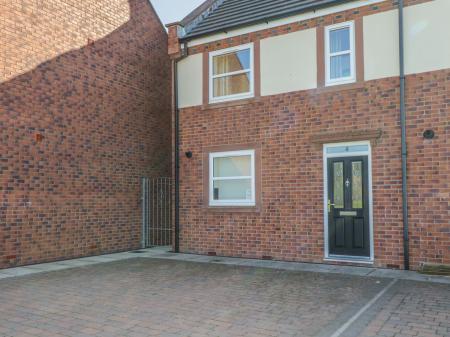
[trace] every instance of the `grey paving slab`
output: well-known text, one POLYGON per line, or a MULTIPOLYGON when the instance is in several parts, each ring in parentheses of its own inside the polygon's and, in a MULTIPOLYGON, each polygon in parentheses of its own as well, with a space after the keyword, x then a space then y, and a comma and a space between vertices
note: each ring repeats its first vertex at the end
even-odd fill
POLYGON ((96 257, 91 257, 81 258, 76 261, 82 262, 93 263, 104 263, 122 260, 123 259, 127 259, 124 257, 116 256, 118 257, 110 256, 109 257, 103 256, 94 256, 96 257))
POLYGON ((60 270, 67 269, 69 266, 57 263, 45 263, 43 264, 38 264, 24 267, 24 268, 33 270, 37 272, 47 272, 60 270))
POLYGON ((203 260, 206 261, 210 261, 212 257, 204 256, 197 255, 183 254, 163 253, 158 255, 154 255, 155 258, 162 258, 174 260, 185 261, 199 261, 203 260))
POLYGON ((0 279, 9 278, 12 276, 9 274, 4 273, 0 271, 0 279))
POLYGON ((373 271, 373 268, 359 267, 339 266, 334 267, 331 272, 333 272, 342 274, 355 275, 362 276, 366 276, 370 275, 373 271))
POLYGON ((0 270, 0 273, 7 276, 14 276, 14 277, 27 275, 32 274, 38 272, 35 270, 24 267, 16 267, 18 268, 13 268, 0 270))
MULTIPOLYGON (((127 252, 125 253, 121 253, 90 257, 59 261, 55 262, 39 264, 21 267, 5 269, 0 269, 0 279, 23 276, 36 273, 53 271, 62 270, 70 268, 84 267, 86 266, 98 264, 124 260, 129 259, 136 258, 136 255, 127 252)), ((154 255, 148 255, 149 258, 154 255)))
POLYGON ((376 277, 395 278, 406 280, 416 281, 423 282, 428 282, 441 283, 450 284, 450 277, 442 276, 433 276, 425 275, 412 271, 393 270, 383 269, 374 269, 370 276, 376 277))
POLYGON ((228 260, 230 263, 233 262, 237 265, 240 263, 239 259, 225 258, 219 258, 211 256, 197 255, 188 255, 186 260, 189 261, 201 262, 206 263, 214 263, 218 261, 226 263, 228 260))
POLYGON ((223 257, 209 256, 190 254, 174 254, 170 252, 171 247, 154 247, 156 248, 142 249, 137 252, 126 252, 90 257, 76 259, 23 267, 0 270, 0 279, 5 278, 22 276, 38 272, 46 272, 69 268, 84 267, 95 264, 112 262, 138 258, 153 258, 184 261, 230 265, 256 267, 285 270, 311 272, 341 274, 360 276, 376 277, 409 280, 424 282, 430 282, 446 284, 450 284, 450 277, 424 275, 411 271, 380 269, 365 267, 339 266, 335 265, 318 264, 291 262, 276 261, 223 257))
MULTIPOLYGON (((379 269, 367 267, 339 266, 334 265, 290 262, 261 260, 251 259, 206 256, 190 254, 176 254, 161 252, 149 257, 174 260, 221 264, 228 265, 246 266, 278 269, 298 271, 342 274, 388 278, 394 279, 396 278, 400 279, 427 282, 432 282, 450 284, 450 277, 423 275, 413 271, 392 270, 386 269, 379 269)), ((141 255, 141 257, 146 257, 141 255)))
POLYGON ((73 267, 82 267, 87 266, 93 264, 97 264, 100 262, 89 261, 91 260, 74 259, 76 260, 68 260, 55 263, 57 264, 57 265, 73 267))
MULTIPOLYGON (((107 254, 99 256, 100 257, 109 258, 117 260, 124 259, 133 258, 137 257, 135 256, 137 255, 129 252, 125 252, 121 253, 107 254)), ((150 253, 149 251, 148 253, 150 253)))

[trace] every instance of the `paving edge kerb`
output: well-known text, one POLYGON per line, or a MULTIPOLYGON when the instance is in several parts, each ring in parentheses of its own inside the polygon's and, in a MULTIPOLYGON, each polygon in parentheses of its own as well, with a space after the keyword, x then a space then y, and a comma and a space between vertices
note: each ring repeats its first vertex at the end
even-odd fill
POLYGON ((450 277, 425 275, 412 271, 393 270, 364 267, 342 266, 293 262, 273 261, 250 259, 222 257, 187 254, 178 254, 170 253, 168 248, 163 248, 159 247, 140 250, 138 255, 136 252, 128 252, 81 258, 77 259, 62 261, 5 269, 0 269, 0 280, 10 278, 81 267, 136 258, 149 258, 201 263, 211 263, 229 265, 265 268, 294 271, 313 272, 321 273, 342 274, 365 277, 371 277, 386 278, 446 284, 450 284, 450 277))

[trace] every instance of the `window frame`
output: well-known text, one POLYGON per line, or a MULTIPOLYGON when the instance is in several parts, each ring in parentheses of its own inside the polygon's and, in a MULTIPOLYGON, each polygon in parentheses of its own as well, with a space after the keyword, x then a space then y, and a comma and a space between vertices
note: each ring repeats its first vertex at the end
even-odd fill
POLYGON ((330 86, 344 84, 352 83, 356 82, 356 60, 355 37, 355 26, 354 21, 349 21, 337 24, 328 26, 325 27, 325 83, 326 86, 330 86), (343 52, 331 53, 330 51, 331 47, 330 42, 330 33, 335 30, 343 29, 344 28, 349 28, 349 32, 350 46, 349 52, 343 52), (346 54, 350 54, 350 69, 351 73, 350 76, 335 79, 331 79, 331 57, 346 54))
POLYGON ((227 207, 231 206, 244 207, 252 207, 256 206, 256 178, 255 155, 256 151, 253 149, 248 150, 243 150, 220 152, 210 152, 208 158, 209 156, 209 175, 208 179, 209 183, 209 206, 218 207, 227 207), (250 200, 214 200, 214 181, 235 180, 238 179, 251 179, 252 197, 250 200), (251 159, 251 176, 222 177, 214 178, 214 158, 221 158, 241 156, 247 156, 250 155, 251 159))
POLYGON ((252 43, 229 48, 220 50, 209 53, 209 103, 217 103, 235 100, 250 98, 254 97, 255 87, 254 59, 254 44, 252 43), (246 49, 250 49, 250 67, 248 70, 244 70, 227 73, 218 75, 213 75, 213 61, 214 57, 241 51, 246 49), (250 90, 249 92, 217 97, 214 97, 214 79, 234 75, 244 74, 246 73, 250 73, 250 90))

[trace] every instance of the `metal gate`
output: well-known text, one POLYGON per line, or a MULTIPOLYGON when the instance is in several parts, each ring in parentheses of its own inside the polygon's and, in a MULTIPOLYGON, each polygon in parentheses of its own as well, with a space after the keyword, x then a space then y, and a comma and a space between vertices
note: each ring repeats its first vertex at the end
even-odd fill
POLYGON ((173 216, 172 211, 172 195, 173 179, 169 178, 142 178, 142 213, 142 247, 146 248, 154 246, 168 246, 172 244, 172 220, 173 216))

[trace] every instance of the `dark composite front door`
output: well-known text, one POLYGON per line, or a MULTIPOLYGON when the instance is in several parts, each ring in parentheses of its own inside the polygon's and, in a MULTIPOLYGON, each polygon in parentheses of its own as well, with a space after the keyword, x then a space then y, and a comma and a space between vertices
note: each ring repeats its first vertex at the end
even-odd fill
POLYGON ((362 156, 360 157, 352 157, 332 158, 328 159, 328 200, 329 254, 362 257, 370 257, 369 208, 369 199, 368 156, 362 156))

